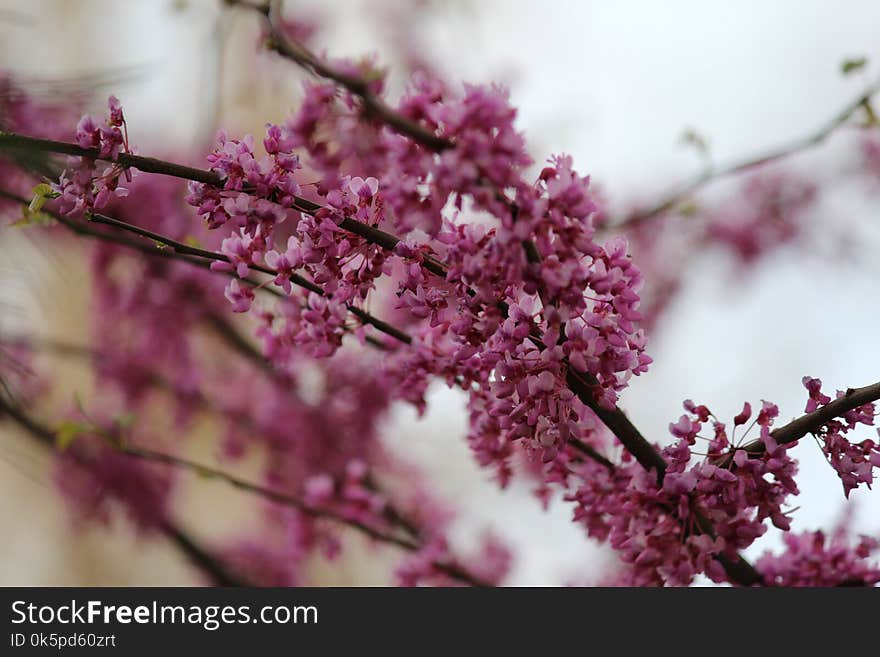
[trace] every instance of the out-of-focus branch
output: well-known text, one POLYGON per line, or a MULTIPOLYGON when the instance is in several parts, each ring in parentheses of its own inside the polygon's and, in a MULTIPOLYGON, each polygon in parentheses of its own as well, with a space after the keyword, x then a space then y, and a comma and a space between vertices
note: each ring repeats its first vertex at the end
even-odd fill
MULTIPOLYGON (((312 517, 330 520, 356 529, 374 539, 414 552, 421 549, 421 544, 411 539, 383 531, 330 509, 317 508, 296 497, 241 479, 223 471, 172 455, 136 446, 128 445, 117 437, 113 442, 119 452, 131 457, 179 468, 222 481, 236 488, 262 497, 278 504, 294 508, 312 517)), ((169 520, 160 525, 160 529, 200 567, 222 586, 242 586, 247 585, 228 572, 219 561, 197 545, 195 541, 169 520)), ((0 421, 6 415, 39 441, 43 446, 54 449, 56 439, 54 432, 34 419, 0 395, 0 421)), ((448 562, 437 562, 433 566, 440 572, 473 586, 486 587, 491 585, 456 563, 448 562)))
MULTIPOLYGON (((284 32, 281 24, 282 4, 281 0, 272 0, 267 14, 262 8, 257 10, 266 15, 270 31, 270 46, 280 54, 319 76, 333 81, 361 99, 365 111, 375 116, 384 123, 428 149, 437 152, 453 147, 452 142, 435 134, 420 124, 396 112, 380 97, 370 91, 369 81, 360 76, 350 74, 335 67, 315 55, 303 44, 289 38, 284 32)), ((250 8, 258 9, 251 4, 250 8)))
MULTIPOLYGON (((258 496, 283 506, 292 507, 309 516, 329 520, 353 528, 378 541, 393 545, 414 553, 422 547, 420 543, 412 539, 384 531, 330 509, 316 507, 295 496, 280 492, 264 486, 241 479, 224 471, 169 454, 135 446, 121 445, 118 449, 126 455, 144 460, 156 462, 197 473, 201 476, 212 478, 225 482, 233 487, 258 496)), ((444 562, 437 562, 433 565, 440 571, 450 576, 473 586, 486 587, 491 585, 456 564, 444 562)))
MULTIPOLYGON (((156 244, 167 246, 176 254, 185 258, 187 262, 194 262, 192 258, 210 261, 230 262, 229 258, 224 254, 203 249, 186 244, 157 233, 99 213, 92 213, 90 217, 91 222, 106 225, 150 239, 156 244)), ((411 344, 412 338, 406 332, 352 304, 348 304, 347 309, 361 321, 405 344, 411 344)), ((57 213, 42 211, 48 214, 75 232, 95 238, 106 239, 108 234, 89 229, 80 223, 71 220, 57 213)), ((325 296, 324 290, 310 280, 296 274, 290 274, 291 283, 321 296, 325 296)), ((162 250, 144 245, 135 246, 138 242, 111 240, 153 254, 161 254, 162 250)), ((27 201, 19 196, 0 190, 0 196, 27 205, 27 201)), ((277 271, 258 265, 250 265, 251 269, 273 276, 277 275, 277 271)), ((253 286, 261 286, 261 284, 249 279, 236 276, 233 271, 229 275, 253 286)), ((265 288, 278 296, 282 295, 271 288, 265 288)), ((370 341, 375 347, 382 344, 370 341)))
MULTIPOLYGON (((421 544, 409 538, 386 532, 330 509, 323 509, 310 505, 300 498, 265 487, 239 478, 224 471, 172 455, 134 446, 123 445, 118 448, 126 455, 191 471, 203 476, 220 480, 240 490, 257 495, 280 505, 292 507, 311 517, 327 519, 355 529, 378 541, 390 544, 414 553, 422 548, 421 544)), ((437 561, 433 564, 437 570, 472 586, 487 587, 491 585, 457 564, 437 561)))
POLYGON ((612 223, 608 228, 612 230, 628 228, 660 216, 684 201, 694 193, 712 181, 748 170, 785 158, 808 149, 823 142, 862 108, 869 110, 871 98, 880 91, 880 79, 851 101, 816 131, 779 148, 760 155, 750 157, 720 168, 710 168, 699 176, 668 195, 646 210, 638 211, 612 223))
MULTIPOLYGON (((409 551, 418 551, 423 533, 418 526, 390 502, 386 501, 383 514, 392 525, 409 535, 401 536, 380 530, 330 510, 326 510, 307 505, 302 499, 247 482, 227 473, 171 455, 143 448, 127 446, 121 441, 116 441, 118 450, 130 456, 158 462, 196 472, 202 476, 215 477, 233 486, 283 505, 294 507, 310 516, 323 518, 350 526, 377 540, 395 545, 409 551)), ((13 336, 4 338, 7 342, 44 349, 65 356, 85 357, 98 361, 105 357, 103 353, 92 348, 49 340, 37 340, 13 336)), ((475 586, 490 586, 454 562, 438 562, 437 569, 450 576, 475 586)), ((187 391, 189 401, 209 412, 216 413, 222 412, 207 398, 199 392, 187 391)), ((239 347, 249 360, 269 364, 256 350, 250 348, 240 335, 233 335, 229 338, 239 342, 239 347)), ((21 419, 40 431, 40 438, 51 446, 54 442, 54 434, 47 428, 41 427, 27 416, 22 414, 21 419)), ((160 376, 148 370, 141 370, 156 386, 173 393, 173 386, 160 376)), ((252 431, 259 430, 251 419, 236 415, 235 420, 252 431)), ((193 543, 184 536, 173 536, 184 545, 193 543)), ((370 489, 381 492, 374 481, 369 483, 370 489)), ((224 331, 228 330, 234 332, 234 327, 225 327, 224 331)))
MULTIPOLYGON (((167 520, 158 525, 161 531, 189 560, 207 575, 218 586, 247 586, 250 584, 233 573, 219 559, 204 548, 184 530, 172 521, 167 520)), ((55 432, 39 422, 0 395, 0 420, 8 417, 45 448, 54 450, 56 441, 55 432)), ((89 466, 79 458, 80 463, 84 468, 89 466)))

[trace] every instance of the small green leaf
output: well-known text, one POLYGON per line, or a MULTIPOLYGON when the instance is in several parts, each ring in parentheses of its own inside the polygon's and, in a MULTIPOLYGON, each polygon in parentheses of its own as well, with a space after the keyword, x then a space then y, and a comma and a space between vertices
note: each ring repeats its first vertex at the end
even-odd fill
POLYGON ((186 245, 192 247, 201 249, 202 245, 198 239, 194 236, 188 235, 183 240, 186 245))
POLYGON ((841 71, 843 75, 849 75, 865 68, 868 60, 863 55, 862 57, 846 59, 841 63, 841 71))
POLYGON ((696 215, 699 211, 699 207, 693 200, 689 200, 684 202, 680 205, 678 209, 681 214, 686 217, 691 217, 696 215))
POLYGON ((365 58, 360 61, 358 66, 361 79, 364 83, 369 84, 380 80, 385 77, 385 71, 375 66, 373 61, 367 58, 365 58))
POLYGON ((199 477, 206 479, 212 479, 217 476, 215 472, 207 468, 199 466, 195 466, 194 470, 199 477))
POLYGON ((130 428, 134 423, 136 419, 136 415, 133 413, 126 413, 120 416, 119 416, 114 419, 114 424, 117 429, 122 430, 130 428))
POLYGON ((88 424, 71 420, 66 420, 61 423, 56 431, 56 445, 59 450, 64 451, 81 435, 90 432, 92 427, 88 424))
POLYGON ((22 208, 22 218, 10 225, 14 227, 43 226, 54 225, 56 222, 55 218, 43 212, 32 212, 27 208, 22 208))
POLYGON ((22 218, 12 224, 12 226, 21 227, 36 225, 51 225, 56 222, 50 215, 40 212, 46 201, 53 198, 57 198, 59 194, 53 191, 49 184, 41 183, 33 188, 33 197, 28 207, 22 209, 22 218))
POLYGON ((56 198, 60 196, 60 194, 52 190, 51 185, 44 183, 42 183, 35 186, 32 191, 33 197, 28 207, 28 211, 34 213, 39 212, 47 200, 56 198))
POLYGON ((695 148, 701 155, 705 155, 708 153, 709 149, 707 140, 693 128, 687 128, 683 133, 680 139, 684 145, 695 148))

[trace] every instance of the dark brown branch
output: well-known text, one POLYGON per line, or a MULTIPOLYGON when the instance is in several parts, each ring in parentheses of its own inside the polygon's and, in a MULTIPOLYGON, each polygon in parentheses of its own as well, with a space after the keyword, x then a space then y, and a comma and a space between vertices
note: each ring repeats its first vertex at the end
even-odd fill
POLYGON ((568 443, 573 449, 605 467, 609 472, 613 472, 617 468, 616 464, 590 445, 575 438, 571 438, 568 443))
MULTIPOLYGON (((106 225, 150 239, 155 243, 169 247, 175 254, 212 261, 231 262, 225 254, 194 247, 146 229, 110 217, 99 213, 90 214, 90 222, 106 225)), ((352 304, 348 304, 347 309, 363 323, 369 325, 403 343, 412 344, 412 338, 406 332, 352 304)), ((92 230, 57 213, 46 212, 51 216, 75 232, 79 234, 101 239, 109 239, 107 233, 92 230)), ((290 274, 291 283, 321 296, 325 296, 324 290, 310 280, 296 274, 290 274)), ((169 254, 162 250, 129 240, 110 240, 153 255, 169 254)), ((16 195, 0 190, 0 196, 27 205, 28 201, 16 195)), ((273 276, 278 276, 275 270, 257 265, 249 265, 253 270, 273 276)), ((233 273, 227 274, 253 286, 261 284, 248 278, 241 278, 233 273)), ((277 296, 283 296, 272 288, 265 288, 277 296)), ((375 346, 385 346, 375 341, 369 341, 375 346)), ((185 260, 193 264, 198 263, 188 258, 185 260)))
POLYGON ((662 483, 667 466, 666 462, 653 446, 649 443, 621 409, 616 406, 610 410, 600 405, 590 389, 598 384, 592 375, 577 372, 574 368, 568 367, 567 382, 570 388, 584 404, 588 406, 642 466, 648 471, 653 470, 657 473, 658 483, 662 483))
MULTIPOLYGON (((771 435, 778 444, 787 444, 795 442, 810 433, 816 433, 830 421, 860 406, 876 401, 880 398, 880 382, 854 389, 850 387, 842 397, 834 400, 810 413, 804 415, 783 426, 772 431, 771 435)), ((739 448, 745 450, 750 456, 759 456, 767 450, 762 440, 757 439, 739 448)), ((732 455, 724 457, 723 463, 728 465, 732 457, 732 455)))
POLYGON ((96 160, 112 161, 126 167, 132 167, 144 172, 160 174, 222 187, 224 180, 216 173, 148 157, 126 153, 121 153, 113 160, 101 157, 98 149, 87 149, 73 143, 32 137, 4 131, 0 131, 0 149, 14 151, 38 151, 78 156, 96 160))
MULTIPOLYGON (((153 232, 101 214, 92 214, 90 219, 94 222, 109 225, 122 230, 126 230, 148 238, 170 247, 176 252, 221 262, 230 262, 229 258, 224 254, 193 247, 153 232)), ((411 344, 412 338, 408 334, 387 322, 376 317, 352 304, 346 304, 347 309, 365 324, 369 325, 405 344, 411 344)), ((291 283, 321 296, 327 296, 322 288, 311 281, 296 274, 290 274, 291 283)), ((277 276, 277 272, 272 269, 258 265, 248 265, 253 270, 273 276, 277 276)))
MULTIPOLYGON (((306 70, 336 83, 361 99, 366 112, 375 116, 384 123, 431 151, 439 152, 452 147, 452 142, 434 133, 418 123, 400 114, 387 105, 383 99, 370 91, 369 82, 362 77, 349 74, 338 69, 316 56, 304 45, 288 37, 279 23, 281 19, 281 3, 277 0, 273 0, 267 15, 267 20, 270 31, 270 47, 283 56, 293 61, 306 70)), ((249 7, 264 13, 263 8, 249 7)))
MULTIPOLYGON (((155 243, 151 244, 111 232, 96 230, 87 223, 73 220, 63 215, 44 209, 40 212, 49 215, 73 233, 81 236, 113 243, 143 253, 148 256, 179 261, 204 269, 210 269, 210 260, 192 255, 178 252, 172 249, 160 249, 155 243)), ((0 198, 5 198, 23 205, 27 206, 30 201, 10 192, 0 189, 0 198)), ((252 287, 259 287, 262 283, 251 278, 240 278, 233 272, 217 272, 220 274, 235 278, 252 287)), ((280 291, 267 287, 260 287, 263 291, 278 297, 284 296, 280 291)))
MULTIPOLYGON (((272 44, 278 52, 315 74, 333 81, 364 100, 365 106, 392 128, 436 152, 455 146, 450 141, 434 142, 437 138, 393 111, 380 99, 371 94, 365 81, 337 70, 313 54, 303 45, 287 38, 277 24, 280 17, 281 4, 279 0, 272 0, 268 21, 272 35, 272 44)), ((568 366, 567 381, 570 387, 613 433, 644 468, 656 472, 658 483, 662 483, 667 466, 666 462, 653 446, 646 440, 619 407, 608 409, 601 406, 596 400, 591 390, 597 383, 592 375, 581 373, 568 366)), ((743 559, 734 562, 724 558, 722 563, 733 581, 747 586, 761 579, 755 570, 743 559)), ((589 446, 579 441, 572 441, 572 447, 608 467, 613 466, 611 462, 589 446)), ((525 239, 523 246, 528 262, 540 264, 541 259, 534 242, 525 239)), ((386 234, 389 239, 383 246, 392 250, 399 239, 386 234)), ((437 270, 426 267, 445 279, 446 271, 442 264, 437 263, 437 270)), ((707 519, 700 517, 704 531, 713 531, 707 519)), ((363 234, 370 242, 379 243, 363 234)), ((540 343, 540 337, 536 335, 536 343, 540 343)), ((358 228, 366 225, 356 222, 358 228)), ((511 205, 515 217, 516 207, 511 205)), ((497 195, 506 201, 498 191, 497 195)))
MULTIPOLYGON (((124 153, 120 153, 115 160, 104 159, 127 167, 132 167, 144 172, 159 174, 202 183, 221 188, 225 185, 223 178, 215 172, 186 166, 154 158, 124 153)), ((97 149, 85 149, 74 143, 36 138, 9 132, 0 131, 0 150, 29 152, 36 151, 77 156, 98 160, 102 159, 97 149)), ((361 237, 369 242, 392 251, 400 240, 397 236, 346 217, 338 224, 341 229, 361 237)), ((295 202, 291 209, 308 214, 313 214, 324 207, 304 197, 295 197, 295 202)), ((435 261, 428 259, 423 264, 426 270, 445 278, 445 269, 435 261)))
POLYGON ((189 536, 186 532, 176 525, 170 522, 164 522, 162 526, 162 530, 167 538, 196 566, 206 573, 217 586, 228 587, 239 587, 248 586, 248 584, 229 573, 223 565, 189 536))
MULTIPOLYGON (((95 230, 88 224, 73 220, 58 213, 43 209, 42 212, 49 215, 74 233, 82 236, 114 243, 143 253, 149 256, 181 261, 190 265, 210 270, 210 261, 226 257, 216 253, 198 249, 126 223, 99 214, 91 223, 99 223, 108 225, 149 238, 155 243, 170 247, 169 249, 157 248, 157 244, 152 245, 108 232, 95 230)), ((233 271, 216 273, 240 280, 244 283, 279 298, 287 298, 280 291, 272 287, 268 287, 262 282, 249 277, 240 277, 233 271)), ((359 309, 353 311, 366 325, 375 322, 394 331, 393 327, 359 309)), ((27 206, 29 201, 19 196, 0 189, 0 198, 5 198, 27 206)), ((384 350, 388 348, 384 343, 372 336, 365 336, 365 341, 373 347, 384 350)), ((266 272, 275 275, 270 269, 266 272)), ((301 280, 307 283, 306 279, 301 280)))
MULTIPOLYGON (((646 470, 656 472, 658 484, 662 484, 667 464, 660 454, 642 435, 619 408, 607 409, 597 403, 589 388, 596 383, 591 375, 583 375, 569 368, 567 379, 570 387, 613 433, 623 445, 646 470), (594 383, 588 384, 588 380, 594 383)), ((716 558, 723 568, 732 582, 745 586, 751 586, 762 582, 761 576, 750 563, 740 556, 734 560, 720 553, 716 558)), ((573 440, 569 442, 573 447, 597 461, 613 472, 616 467, 612 462, 585 444, 573 440)), ((698 508, 692 508, 701 534, 705 534, 714 538, 716 534, 713 525, 698 508)))
MULTIPOLYGON (((88 215, 90 222, 111 226, 152 240, 156 243, 169 247, 177 253, 215 261, 231 262, 227 256, 221 253, 194 247, 132 224, 98 213, 93 213, 88 215)), ((294 274, 290 276, 292 283, 309 291, 323 296, 323 290, 311 281, 294 274)), ((250 269, 274 276, 278 275, 276 271, 259 265, 249 265, 250 269)))

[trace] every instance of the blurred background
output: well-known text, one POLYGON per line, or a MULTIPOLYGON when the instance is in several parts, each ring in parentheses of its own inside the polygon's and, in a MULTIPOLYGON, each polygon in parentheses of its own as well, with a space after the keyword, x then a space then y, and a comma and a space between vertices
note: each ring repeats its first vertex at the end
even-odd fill
MULTIPOLYGON (((744 0, 729 4, 697 0, 533 3, 522 0, 314 1, 287 2, 291 15, 319 26, 312 43, 337 57, 374 53, 390 70, 392 95, 401 91, 410 67, 424 61, 449 80, 507 84, 538 167, 551 153, 572 153, 578 171, 589 173, 613 217, 649 205, 702 172, 707 161, 721 166, 763 153, 815 132, 880 75, 880 4, 867 0, 744 0), (841 75, 842 61, 865 56, 868 65, 852 75, 841 75)), ((830 390, 864 385, 879 379, 880 178, 866 175, 859 130, 843 128, 820 145, 786 159, 780 166, 805 176, 820 188, 819 199, 810 209, 804 238, 745 269, 727 252, 708 249, 689 258, 677 297, 650 335, 648 351, 655 361, 649 373, 633 381, 620 403, 651 440, 665 440, 687 397, 706 404, 722 419, 738 414, 744 400, 777 402, 782 422, 802 413, 806 397, 800 377, 819 376, 830 390)), ((29 0, 0 2, 0 66, 33 80, 70 80, 82 88, 87 106, 99 115, 110 92, 123 101, 132 142, 148 155, 181 148, 205 151, 219 125, 234 133, 260 133, 266 121, 281 121, 296 104, 304 74, 287 63, 256 56, 259 32, 255 17, 214 0, 29 0)), ((466 546, 479 528, 489 525, 515 546, 516 560, 509 584, 536 585, 595 582, 609 557, 570 522, 570 508, 557 500, 544 512, 526 484, 502 492, 474 463, 464 441, 467 417, 462 394, 438 386, 432 389, 428 413, 420 420, 407 409, 398 409, 386 429, 387 443, 426 470, 438 495, 460 512, 453 538, 466 546)), ((122 525, 74 532, 52 485, 45 457, 0 425, 0 585, 140 585, 197 582, 190 568, 162 541, 143 542, 122 525)), ((62 249, 39 248, 20 230, 0 230, 0 329, 77 339, 86 337, 87 265, 62 249)), ((803 474, 795 530, 831 527, 844 512, 841 484, 815 445, 805 440, 796 450, 803 474)), ((186 515, 207 536, 235 532, 247 520, 248 502, 218 483, 190 481, 186 515)), ((388 578, 380 563, 347 558, 340 564, 314 564, 317 584, 381 584, 388 578)), ((880 534, 880 492, 860 490, 850 496, 856 530, 880 534)), ((94 394, 84 368, 60 359, 54 373, 63 383, 52 395, 94 394)), ((697 198, 724 208, 742 183, 735 175, 711 183, 697 198)), ((772 532, 751 548, 750 557, 780 545, 772 532)), ((56 87, 34 85, 35 92, 49 94, 56 87)))

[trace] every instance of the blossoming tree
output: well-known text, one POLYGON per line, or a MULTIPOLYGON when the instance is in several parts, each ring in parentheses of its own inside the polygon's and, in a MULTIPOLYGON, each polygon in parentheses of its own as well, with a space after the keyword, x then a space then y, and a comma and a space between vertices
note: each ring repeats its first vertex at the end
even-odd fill
MULTIPOLYGON (((650 376, 649 333, 677 293, 681 270, 669 264, 681 250, 720 244, 748 264, 797 234, 799 213, 813 201, 813 185, 792 175, 762 173, 761 164, 780 159, 856 119, 875 129, 871 87, 816 135, 777 153, 718 171, 653 206, 613 220, 569 155, 555 154, 536 166, 504 88, 488 85, 458 85, 422 71, 396 100, 384 94, 385 75, 371 63, 334 60, 311 52, 303 26, 283 16, 279 2, 267 7, 242 1, 227 3, 261 16, 265 49, 310 73, 302 101, 282 124, 267 124, 262 140, 222 132, 199 168, 156 157, 131 142, 122 104, 111 95, 106 116, 71 119, 71 106, 35 102, 7 75, 0 83, 0 193, 4 217, 54 239, 91 239, 92 339, 89 345, 51 344, 26 336, 2 335, 0 418, 57 453, 57 482, 63 498, 78 516, 103 519, 117 506, 140 531, 165 535, 215 584, 290 585, 308 581, 303 563, 317 551, 333 556, 344 547, 339 532, 351 529, 398 550, 396 583, 483 586, 503 585, 513 555, 500 539, 488 536, 478 554, 459 554, 447 536, 450 517, 402 456, 388 450, 381 439, 382 420, 395 404, 425 410, 428 385, 438 381, 466 395, 472 457, 504 487, 515 477, 533 482, 539 497, 562 496, 585 536, 610 546, 620 564, 597 579, 602 584, 686 586, 701 578, 741 586, 876 585, 880 580, 877 539, 791 529, 792 497, 799 493, 797 445, 814 436, 846 493, 872 483, 880 452, 874 423, 880 382, 833 392, 804 375, 805 407, 794 422, 779 422, 780 409, 770 401, 744 401, 740 414, 728 419, 689 399, 665 436, 645 436, 621 408, 631 376, 650 376), (266 502, 264 531, 232 545, 202 545, 175 519, 175 483, 189 471, 222 480, 266 502), (32 405, 51 373, 40 371, 39 353, 46 349, 75 351, 90 362, 105 393, 61 418, 41 418, 32 405), (744 190, 746 212, 689 217, 691 231, 676 231, 688 199, 710 176, 750 171, 744 190), (205 413, 219 421, 222 463, 193 462, 179 453, 194 418, 205 413), (742 556, 772 526, 785 533, 785 548, 752 563, 742 556), (158 391, 166 400, 174 431, 160 430, 139 419, 158 391), (230 466, 254 449, 268 454, 261 478, 239 478, 230 466)), ((876 138, 867 134, 866 155, 876 161, 876 138)))

